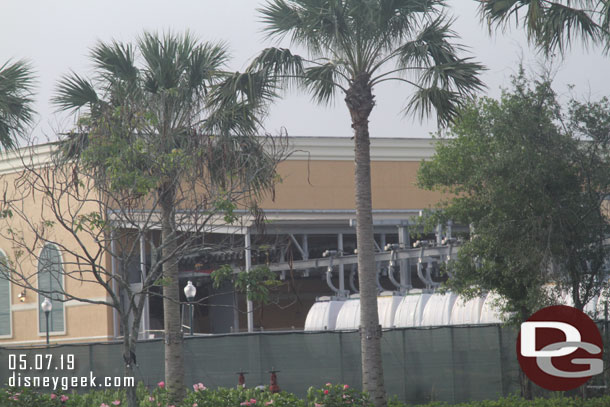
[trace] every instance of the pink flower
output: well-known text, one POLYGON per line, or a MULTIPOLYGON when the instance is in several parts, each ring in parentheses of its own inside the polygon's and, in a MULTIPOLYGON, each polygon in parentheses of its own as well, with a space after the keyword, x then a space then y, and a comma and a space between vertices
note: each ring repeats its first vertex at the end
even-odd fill
POLYGON ((121 401, 120 400, 116 400, 111 403, 116 406, 117 406, 121 404, 121 401))
POLYGON ((62 403, 66 402, 69 398, 68 396, 62 395, 60 399, 62 403))
POLYGON ((345 390, 349 389, 349 385, 345 384, 343 387, 344 391, 345 390))
POLYGON ((257 400, 255 399, 250 399, 250 404, 256 404, 257 400))
POLYGON ((50 400, 55 400, 57 398, 56 394, 52 393, 50 397, 52 399, 50 400))
POLYGON ((151 396, 149 396, 149 401, 151 402, 155 401, 155 398, 151 396))
POLYGON ((331 387, 333 385, 330 383, 331 382, 327 383, 326 384, 327 387, 331 387))
POLYGON ((246 401, 241 403, 240 402, 240 406, 250 406, 250 402, 246 401))
POLYGON ((203 383, 195 383, 197 384, 193 384, 193 388, 195 392, 202 390, 206 390, 208 388, 204 386, 203 383))
POLYGON ((193 403, 192 407, 198 407, 198 404, 197 403, 193 403))
POLYGON ((108 407, 110 406, 104 403, 102 403, 101 402, 100 407, 108 407))
POLYGON ((314 407, 323 407, 323 405, 318 403, 314 403, 314 407))
POLYGON ((157 383, 158 387, 163 389, 165 386, 165 385, 164 381, 159 381, 161 382, 157 383))
POLYGON ((266 406, 271 405, 274 403, 274 400, 270 400, 272 401, 265 402, 265 404, 266 406))
POLYGON ((327 395, 329 394, 329 390, 327 388, 325 391, 324 389, 324 394, 327 395))

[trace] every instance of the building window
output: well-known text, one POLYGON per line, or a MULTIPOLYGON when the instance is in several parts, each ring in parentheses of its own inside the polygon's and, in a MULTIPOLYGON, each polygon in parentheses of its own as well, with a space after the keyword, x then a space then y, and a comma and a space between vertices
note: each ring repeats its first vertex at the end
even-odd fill
POLYGON ((52 302, 53 307, 49 315, 49 332, 64 332, 64 314, 63 293, 63 268, 60 253, 56 246, 51 244, 46 244, 40 254, 38 265, 38 287, 40 291, 38 298, 39 326, 39 332, 46 333, 46 318, 45 314, 41 309, 41 305, 45 297, 49 297, 52 302), (46 292, 51 294, 43 294, 46 292))
POLYGON ((0 272, 0 336, 11 336, 11 300, 10 283, 8 279, 3 276, 8 272, 8 261, 4 253, 0 250, 0 268, 3 268, 0 272))

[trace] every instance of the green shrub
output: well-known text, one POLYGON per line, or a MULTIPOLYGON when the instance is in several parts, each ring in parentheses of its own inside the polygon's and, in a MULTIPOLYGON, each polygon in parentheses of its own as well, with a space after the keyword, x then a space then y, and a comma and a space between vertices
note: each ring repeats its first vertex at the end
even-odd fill
POLYGON ((371 406, 367 394, 353 389, 346 385, 334 385, 328 382, 325 387, 321 389, 317 389, 310 387, 307 393, 307 398, 308 406, 313 407, 366 407, 371 406))
MULTIPOLYGON (((197 382, 187 394, 183 402, 176 407, 368 407, 373 406, 367 395, 346 385, 328 384, 320 389, 310 388, 304 401, 291 393, 283 392, 274 394, 267 390, 231 388, 206 389, 203 384, 197 382)), ((27 388, 22 389, 7 388, 0 390, 0 407, 126 407, 125 390, 94 390, 84 393, 41 392, 27 388)), ((435 402, 418 406, 408 405, 400 401, 395 397, 389 400, 388 407, 560 407, 610 407, 610 396, 585 400, 557 395, 556 397, 527 400, 517 397, 502 398, 497 400, 477 401, 452 405, 442 402, 435 402)), ((140 383, 136 390, 139 407, 169 407, 168 394, 162 381, 152 392, 140 383)))

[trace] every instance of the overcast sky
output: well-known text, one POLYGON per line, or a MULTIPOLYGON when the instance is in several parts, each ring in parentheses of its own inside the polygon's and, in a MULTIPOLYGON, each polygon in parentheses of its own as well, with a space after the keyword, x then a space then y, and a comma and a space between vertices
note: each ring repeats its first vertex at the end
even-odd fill
MULTIPOLYGON (((251 0, 0 0, 0 64, 9 59, 28 58, 36 68, 38 76, 38 89, 36 109, 39 113, 36 135, 42 142, 45 137, 54 138, 53 134, 57 129, 64 130, 70 126, 70 119, 56 115, 49 101, 59 77, 72 70, 82 75, 90 72, 87 52, 98 40, 107 41, 112 39, 132 41, 145 30, 163 31, 169 29, 180 32, 188 29, 202 40, 227 41, 233 57, 229 68, 240 70, 253 55, 271 43, 264 38, 256 10, 265 1, 251 0)), ((483 76, 488 95, 499 96, 499 86, 506 86, 522 56, 528 66, 534 68, 539 58, 528 46, 521 32, 515 29, 491 36, 478 19, 475 0, 450 0, 451 12, 457 19, 454 28, 462 38, 462 43, 471 47, 471 54, 489 69, 483 76)), ((307 96, 291 94, 275 104, 266 123, 267 130, 273 132, 283 126, 291 136, 351 136, 349 116, 341 98, 337 98, 334 108, 321 107, 312 103, 307 96)), ((371 135, 375 137, 426 137, 436 127, 433 121, 421 124, 415 119, 400 115, 410 89, 391 82, 375 89, 377 104, 371 116, 371 135)), ((556 78, 557 89, 564 94, 568 93, 567 84, 575 84, 575 92, 584 97, 595 99, 610 94, 610 84, 607 73, 610 59, 601 55, 599 50, 584 51, 579 48, 573 50, 562 63, 556 78)))

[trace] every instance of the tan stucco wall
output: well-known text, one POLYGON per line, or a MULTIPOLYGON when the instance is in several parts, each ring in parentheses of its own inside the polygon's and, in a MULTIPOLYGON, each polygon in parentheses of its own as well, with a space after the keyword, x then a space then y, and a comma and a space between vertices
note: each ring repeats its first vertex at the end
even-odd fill
MULTIPOLYGON (((65 307, 65 316, 67 321, 65 334, 50 333, 50 343, 64 343, 73 341, 77 342, 90 341, 103 341, 109 339, 109 333, 107 324, 103 323, 107 320, 107 306, 84 305, 73 305, 65 307)), ((44 330, 41 332, 38 331, 38 321, 37 308, 32 309, 13 311, 13 339, 4 339, 4 342, 11 342, 15 341, 22 342, 42 343, 46 338, 44 330)))
MULTIPOLYGON (((310 159, 294 156, 280 164, 278 171, 283 181, 276 186, 274 197, 268 194, 259 205, 265 209, 304 210, 311 209, 332 209, 354 210, 354 175, 353 148, 349 140, 316 140, 311 140, 312 146, 296 146, 312 153, 310 159)), ((420 160, 430 156, 430 143, 426 141, 404 141, 385 140, 386 145, 373 150, 372 174, 373 200, 373 209, 421 209, 433 206, 442 198, 440 193, 419 190, 415 185, 415 178, 420 160)), ((60 335, 53 335, 50 341, 59 343, 71 341, 98 341, 113 335, 113 313, 111 308, 99 305, 71 304, 65 308, 66 332, 60 335)), ((0 344, 15 343, 43 343, 45 336, 38 333, 38 298, 35 292, 27 290, 26 301, 22 303, 17 298, 22 289, 13 284, 11 301, 15 308, 12 312, 12 337, 0 339, 0 344)), ((42 197, 36 193, 23 201, 23 211, 28 214, 28 221, 37 224, 43 219, 54 220, 54 216, 44 207, 42 197)), ((66 232, 56 227, 49 232, 51 239, 62 243, 69 249, 61 251, 68 272, 77 270, 76 259, 67 252, 78 249, 77 242, 66 232)), ((98 299, 106 296, 105 290, 99 284, 66 279, 65 283, 68 291, 76 293, 81 297, 98 299)), ((14 183, 17 173, 0 168, 0 192, 9 197, 14 193, 14 183)), ((10 227, 22 233, 26 241, 33 245, 35 238, 29 227, 22 221, 14 218, 7 223, 0 219, 0 228, 10 227)), ((15 251, 10 242, 0 236, 0 247, 10 259, 15 259, 15 251)), ((32 273, 36 273, 37 263, 30 258, 20 260, 20 266, 32 273)), ((89 237, 83 236, 85 244, 91 247, 96 246, 89 237)), ((108 271, 111 265, 108 256, 104 256, 102 260, 108 271)), ((94 212, 98 208, 92 207, 90 211, 94 212)))
MULTIPOLYGON (((64 270, 67 274, 63 281, 65 290, 78 298, 106 299, 106 292, 102 286, 93 281, 82 281, 94 279, 82 259, 78 261, 75 254, 85 254, 74 236, 64 230, 49 207, 49 202, 42 192, 30 188, 31 184, 18 182, 21 173, 0 174, 0 189, 6 199, 22 199, 18 210, 13 210, 13 216, 0 220, 0 248, 12 262, 19 273, 30 277, 31 284, 36 288, 38 283, 34 275, 37 271, 38 263, 37 258, 44 244, 44 240, 37 238, 34 230, 38 230, 48 241, 57 243, 62 257, 64 270), (43 220, 55 222, 53 226, 49 225, 43 226, 43 220), (24 246, 20 246, 14 242, 23 238, 24 246), (14 231, 14 239, 9 238, 9 228, 14 231), (19 252, 23 252, 23 256, 15 256, 19 252)), ((93 306, 72 301, 64 304, 65 316, 64 322, 65 332, 52 334, 52 340, 63 342, 71 338, 93 338, 106 337, 112 334, 112 313, 106 306, 93 306)), ((26 300, 22 303, 18 297, 24 288, 11 282, 12 336, 0 339, 0 343, 43 343, 45 336, 38 333, 38 294, 31 289, 25 288, 26 300)), ((79 233, 79 238, 93 253, 99 248, 87 233, 79 233)), ((78 215, 97 211, 96 204, 88 203, 79 209, 78 215)), ((68 198, 61 198, 61 202, 66 221, 72 220, 67 211, 69 204, 68 198)), ((70 205, 73 215, 76 206, 70 205)), ((105 262, 103 255, 99 260, 105 262)))
MULTIPOLYGON (((275 188, 275 200, 269 194, 262 203, 261 207, 267 209, 354 209, 354 163, 350 161, 329 160, 319 161, 290 160, 280 164, 279 170, 282 180, 275 188)), ((420 162, 408 161, 380 161, 372 163, 371 171, 373 194, 373 209, 418 209, 427 208, 437 203, 442 198, 440 193, 421 190, 415 186, 416 173, 420 162)))

